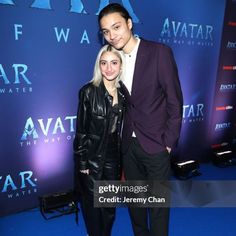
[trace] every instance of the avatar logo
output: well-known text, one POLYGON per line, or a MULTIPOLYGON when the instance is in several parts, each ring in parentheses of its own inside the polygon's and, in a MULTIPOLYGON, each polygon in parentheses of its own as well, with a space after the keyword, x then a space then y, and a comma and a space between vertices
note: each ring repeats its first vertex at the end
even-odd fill
POLYGON ((31 171, 21 171, 23 172, 19 172, 18 176, 14 176, 14 177, 9 174, 5 176, 0 176, 0 182, 1 192, 4 193, 10 191, 22 190, 28 188, 34 188, 38 185, 36 185, 37 179, 33 179, 33 172, 31 171))
MULTIPOLYGON (((70 12, 82 14, 88 14, 84 6, 83 1, 79 0, 70 0, 70 12)), ((52 9, 53 0, 35 0, 31 3, 30 7, 32 8, 36 8, 46 10, 54 10, 56 9, 52 9)), ((139 23, 139 19, 138 18, 134 12, 131 4, 129 0, 122 0, 122 3, 124 6, 128 11, 134 23, 139 23)), ((10 0, 0 0, 0 4, 6 4, 14 6, 20 5, 20 3, 21 1, 14 0, 16 1, 10 0)), ((102 9, 107 5, 108 5, 110 1, 108 0, 100 0, 99 7, 97 12, 96 15, 98 15, 101 10, 102 9)))
POLYGON ((200 104, 193 105, 195 104, 185 105, 183 107, 183 118, 188 118, 192 117, 190 118, 197 117, 203 117, 203 114, 204 104, 200 103, 200 104))
POLYGON ((27 69, 28 71, 28 66, 25 64, 13 64, 12 67, 14 71, 14 81, 11 81, 7 75, 4 69, 2 64, 0 64, 0 80, 2 80, 3 81, 5 85, 12 84, 20 84, 22 80, 23 81, 28 85, 32 84, 32 83, 26 75, 27 69))
POLYGON ((28 67, 26 64, 12 64, 12 66, 8 66, 7 69, 1 64, 0 65, 0 85, 1 87, 2 82, 4 86, 0 88, 0 94, 10 94, 17 93, 19 94, 20 92, 24 93, 28 92, 32 92, 33 88, 31 87, 32 83, 27 75, 28 67), (11 72, 6 70, 10 68, 13 68, 13 75, 11 72))
POLYGON ((55 118, 57 119, 52 118, 42 119, 38 119, 35 121, 30 117, 27 119, 25 125, 23 133, 21 137, 21 141, 25 141, 31 138, 33 139, 37 139, 39 138, 39 134, 42 134, 47 137, 49 135, 55 135, 59 133, 62 134, 68 132, 74 132, 75 130, 75 124, 76 116, 67 116, 63 119, 60 117, 55 118), (65 130, 67 126, 69 126, 69 130, 65 130))
POLYGON ((200 103, 196 104, 192 104, 184 105, 183 107, 183 111, 182 122, 185 123, 189 123, 202 122, 204 119, 204 104, 200 103))
POLYGON ((212 41, 213 39, 213 26, 209 25, 204 25, 193 23, 180 22, 180 21, 177 22, 168 18, 167 17, 164 21, 163 26, 161 32, 161 37, 165 37, 166 36, 169 38, 173 37, 174 38, 178 37, 179 38, 199 39, 204 40, 208 40, 212 41))

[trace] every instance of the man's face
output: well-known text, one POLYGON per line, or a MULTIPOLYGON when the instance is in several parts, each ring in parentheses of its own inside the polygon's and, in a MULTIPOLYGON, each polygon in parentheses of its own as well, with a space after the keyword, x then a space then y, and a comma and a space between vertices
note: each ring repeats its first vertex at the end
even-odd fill
POLYGON ((132 26, 132 21, 129 19, 128 21, 119 14, 121 13, 111 13, 101 18, 100 22, 100 26, 103 33, 103 35, 106 41, 111 45, 117 49, 124 49, 129 42, 130 39, 132 35, 132 30, 131 32, 132 26))

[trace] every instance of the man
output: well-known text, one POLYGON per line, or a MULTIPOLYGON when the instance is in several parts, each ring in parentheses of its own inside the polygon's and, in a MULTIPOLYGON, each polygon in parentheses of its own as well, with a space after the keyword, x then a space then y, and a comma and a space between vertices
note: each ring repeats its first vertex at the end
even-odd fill
MULTIPOLYGON (((165 45, 135 38, 132 32, 132 20, 127 10, 121 4, 113 3, 108 5, 100 11, 98 18, 101 30, 106 41, 116 49, 123 50, 126 60, 125 83, 127 102, 127 106, 124 119, 122 139, 122 145, 124 172, 126 180, 168 180, 170 176, 170 153, 176 144, 179 137, 182 118, 182 111, 183 99, 176 64, 171 49, 165 45)), ((168 235, 169 215, 169 208, 130 208, 129 211, 133 229, 135 236, 163 236, 168 235)))

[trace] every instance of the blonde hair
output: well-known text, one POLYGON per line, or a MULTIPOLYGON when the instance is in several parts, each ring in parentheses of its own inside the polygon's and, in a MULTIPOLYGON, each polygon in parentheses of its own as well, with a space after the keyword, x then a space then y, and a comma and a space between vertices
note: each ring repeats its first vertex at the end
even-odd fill
POLYGON ((118 87, 120 87, 119 82, 123 80, 124 72, 124 56, 122 51, 120 51, 109 45, 106 45, 102 47, 99 52, 96 59, 94 68, 93 77, 91 81, 95 86, 99 86, 100 82, 101 83, 103 76, 102 76, 99 64, 100 64, 100 59, 103 53, 106 52, 112 52, 120 59, 121 63, 121 69, 120 73, 117 77, 115 82, 115 86, 118 87))

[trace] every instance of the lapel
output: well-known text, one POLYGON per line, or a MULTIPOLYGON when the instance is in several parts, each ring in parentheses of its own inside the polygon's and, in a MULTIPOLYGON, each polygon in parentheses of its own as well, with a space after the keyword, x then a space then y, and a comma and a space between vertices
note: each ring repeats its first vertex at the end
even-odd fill
POLYGON ((126 100, 130 101, 130 97, 131 97, 128 90, 122 81, 119 82, 121 89, 121 91, 120 91, 124 96, 126 100))
POLYGON ((101 80, 99 87, 100 87, 100 91, 101 93, 99 97, 103 99, 105 96, 105 100, 104 98, 105 105, 103 109, 104 109, 106 115, 108 115, 108 113, 110 109, 109 109, 112 105, 112 97, 111 97, 106 89, 106 88, 104 84, 103 80, 101 80))

